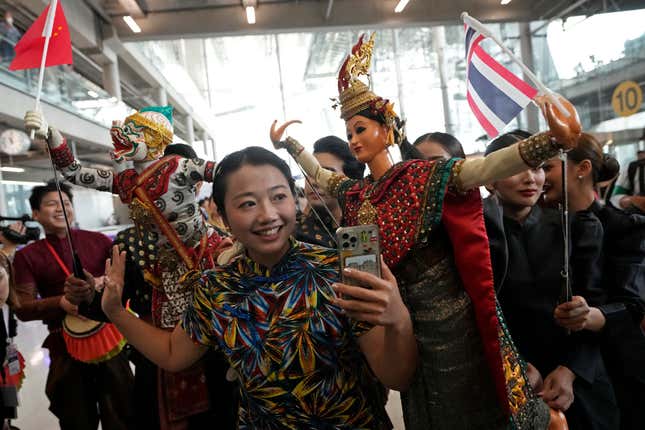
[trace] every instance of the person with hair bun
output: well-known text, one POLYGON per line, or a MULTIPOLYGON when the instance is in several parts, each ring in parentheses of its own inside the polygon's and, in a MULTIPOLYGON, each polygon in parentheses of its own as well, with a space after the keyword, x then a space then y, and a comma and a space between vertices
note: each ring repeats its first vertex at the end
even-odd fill
MULTIPOLYGON (((536 368, 544 379, 540 395, 551 407, 564 412, 571 430, 613 430, 618 424, 618 413, 608 375, 604 367, 598 341, 579 333, 568 335, 566 330, 556 324, 552 316, 562 294, 562 268, 565 257, 564 253, 561 216, 557 210, 537 206, 545 179, 543 168, 539 166, 486 185, 492 195, 484 201, 484 214, 490 246, 496 293, 511 333, 522 356, 536 368)), ((602 226, 594 214, 582 214, 571 219, 571 236, 568 259, 570 263, 570 281, 573 294, 592 300, 602 293, 594 288, 592 273, 601 251, 602 226)), ((491 142, 486 149, 486 156, 501 150, 531 135, 524 130, 516 130, 500 136, 491 142)))
MULTIPOLYGON (((639 326, 645 319, 645 216, 638 214, 630 214, 609 206, 601 206, 596 198, 595 185, 599 182, 610 180, 619 173, 619 163, 612 157, 603 153, 600 145, 592 135, 583 133, 577 147, 568 153, 567 173, 568 177, 569 211, 573 213, 592 212, 601 221, 604 232, 602 247, 601 273, 597 277, 598 286, 604 291, 603 300, 586 302, 581 296, 559 306, 555 312, 556 321, 561 325, 572 330, 585 330, 599 333, 602 340, 603 355, 613 384, 621 414, 621 429, 642 429, 645 424, 645 365, 645 337, 639 326)), ((562 169, 560 160, 552 159, 545 163, 546 181, 546 191, 545 198, 548 203, 559 203, 562 198, 562 169)))

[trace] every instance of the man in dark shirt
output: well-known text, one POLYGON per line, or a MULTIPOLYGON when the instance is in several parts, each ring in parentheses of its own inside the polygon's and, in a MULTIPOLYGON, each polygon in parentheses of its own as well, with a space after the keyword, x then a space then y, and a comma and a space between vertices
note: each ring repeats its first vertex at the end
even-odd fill
MULTIPOLYGON (((336 246, 333 236, 337 227, 341 225, 342 212, 338 200, 321 189, 314 180, 306 182, 305 193, 311 207, 299 217, 296 232, 296 239, 305 242, 333 248, 336 246), (318 194, 311 188, 310 183, 314 186, 318 194), (330 213, 326 210, 325 205, 329 209, 330 213)), ((335 136, 327 136, 315 141, 313 154, 317 159, 323 168, 337 173, 341 173, 352 179, 363 179, 365 165, 361 163, 351 154, 347 142, 335 136)))
MULTIPOLYGON (((49 334, 42 346, 49 350, 51 362, 45 390, 50 402, 50 409, 59 420, 61 429, 97 430, 99 416, 103 430, 120 430, 130 428, 132 421, 132 390, 133 376, 127 360, 123 354, 97 364, 84 363, 71 357, 67 350, 62 333, 62 323, 66 314, 78 315, 78 307, 70 303, 63 295, 65 280, 72 268, 72 253, 69 246, 62 206, 64 204, 70 223, 74 220, 71 191, 67 185, 61 185, 62 203, 54 182, 34 188, 30 199, 34 219, 42 225, 46 234, 46 238, 33 243, 17 252, 14 261, 14 273, 17 297, 20 304, 16 311, 18 318, 24 321, 41 320, 48 326, 49 334)), ((105 261, 111 248, 111 240, 99 233, 82 230, 72 230, 71 238, 84 269, 96 278, 104 274, 105 261)))

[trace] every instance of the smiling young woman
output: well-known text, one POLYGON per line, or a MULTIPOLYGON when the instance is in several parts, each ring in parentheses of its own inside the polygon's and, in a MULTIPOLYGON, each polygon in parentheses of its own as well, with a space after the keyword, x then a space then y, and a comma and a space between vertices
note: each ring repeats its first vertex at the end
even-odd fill
POLYGON ((338 255, 335 250, 298 242, 291 238, 295 225, 295 186, 286 162, 263 148, 250 147, 223 158, 215 173, 213 194, 222 216, 238 244, 233 256, 228 255, 226 263, 204 273, 194 286, 194 297, 181 322, 172 333, 164 332, 146 324, 124 310, 121 301, 123 269, 123 256, 114 250, 102 303, 104 311, 135 347, 160 366, 172 370, 185 368, 197 360, 209 346, 219 348, 239 375, 241 392, 239 429, 288 428, 389 429, 391 425, 384 409, 383 391, 376 381, 374 375, 386 386, 399 390, 406 388, 413 375, 417 358, 417 348, 409 312, 402 302, 395 279, 384 264, 382 279, 354 270, 345 274, 370 288, 353 287, 339 283, 338 255))

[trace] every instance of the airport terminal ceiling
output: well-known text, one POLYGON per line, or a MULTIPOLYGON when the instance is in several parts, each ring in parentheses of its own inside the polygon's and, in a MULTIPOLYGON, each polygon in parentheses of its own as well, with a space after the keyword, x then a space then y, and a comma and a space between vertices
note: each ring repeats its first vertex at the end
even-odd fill
POLYGON ((604 11, 608 12, 643 8, 643 0, 513 0, 502 6, 499 0, 411 0, 403 13, 392 13, 399 0, 85 0, 102 14, 111 18, 131 15, 143 31, 134 34, 122 19, 111 19, 123 41, 138 41, 182 37, 206 37, 220 35, 236 35, 274 32, 305 31, 324 28, 340 28, 353 26, 388 27, 403 27, 410 25, 458 24, 461 11, 466 11, 484 21, 507 22, 547 20, 575 15, 590 15, 604 11), (247 22, 243 6, 255 6, 256 23, 251 26, 247 22))
MULTIPOLYGON (((84 123, 73 127, 74 121, 60 122, 69 129, 81 160, 94 165, 109 165, 107 128, 114 118, 123 118, 129 110, 162 103, 174 105, 176 138, 191 142, 203 156, 216 159, 250 144, 269 146, 265 130, 274 118, 300 117, 305 123, 292 131, 308 147, 318 137, 329 134, 344 136, 345 129, 329 99, 335 95, 337 67, 360 32, 378 30, 372 74, 374 89, 390 98, 406 122, 410 138, 432 130, 444 130, 459 136, 468 154, 481 153, 488 139, 470 111, 466 100, 463 28, 458 15, 465 10, 485 23, 515 53, 522 56, 521 38, 531 43, 532 69, 552 88, 570 98, 578 108, 585 129, 598 134, 608 151, 626 162, 642 144, 642 121, 645 105, 629 118, 618 118, 610 103, 613 89, 623 80, 645 81, 645 0, 512 0, 504 6, 497 0, 410 0, 402 14, 393 12, 398 0, 60 0, 65 8, 72 34, 74 65, 47 69, 44 101, 84 123), (111 63, 117 71, 120 92, 116 95, 105 82, 111 63), (248 24, 244 5, 254 5, 256 24, 248 24), (128 16, 142 29, 136 34, 123 20, 128 16), (440 68, 445 67, 445 76, 441 78, 440 68)), ((6 173, 5 178, 21 181, 47 175, 48 161, 42 149, 33 144, 29 153, 16 157, 0 156, 0 164, 26 168, 25 173, 6 173)), ((24 32, 38 15, 48 0, 0 0, 0 11, 12 10, 17 28, 24 32)), ((35 75, 31 72, 12 73, 0 64, 0 82, 7 91, 27 99, 34 89, 35 75)), ((21 129, 22 112, 10 112, 12 118, 0 116, 0 133, 6 128, 21 129)), ((526 111, 508 127, 540 129, 544 124, 532 125, 526 111)), ((518 75, 520 71, 496 48, 489 45, 491 54, 518 75)))

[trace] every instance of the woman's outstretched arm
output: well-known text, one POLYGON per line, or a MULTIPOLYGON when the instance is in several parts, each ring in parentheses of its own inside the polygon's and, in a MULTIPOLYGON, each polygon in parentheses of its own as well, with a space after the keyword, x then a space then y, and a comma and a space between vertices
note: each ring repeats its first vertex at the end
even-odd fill
POLYGON ((196 344, 184 330, 178 325, 170 332, 157 328, 141 320, 124 308, 121 302, 121 296, 123 292, 123 279, 125 268, 125 252, 119 252, 118 246, 114 246, 111 260, 106 261, 106 281, 101 303, 104 312, 132 345, 149 359, 160 367, 170 371, 177 371, 185 369, 197 361, 206 352, 207 347, 196 344))

